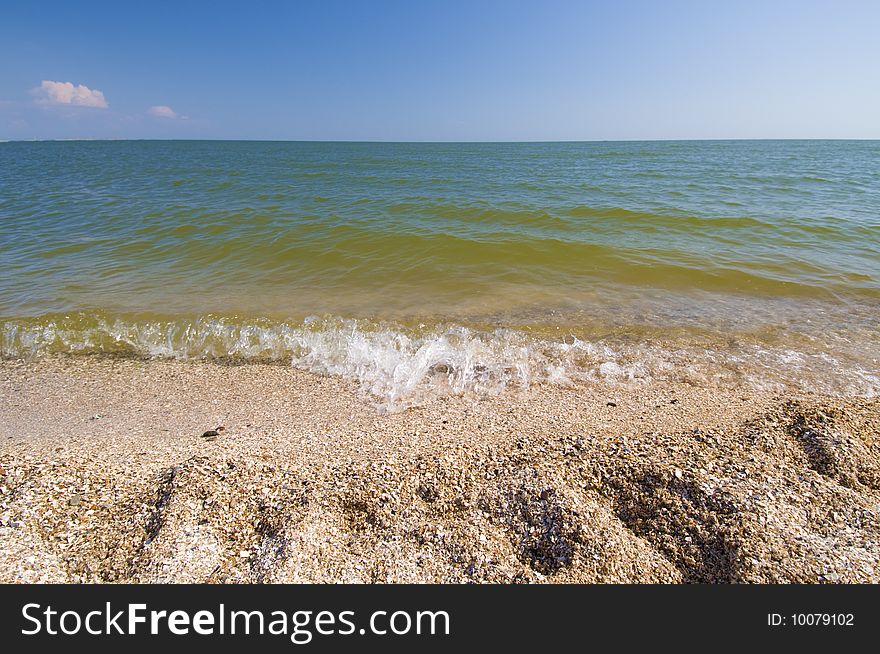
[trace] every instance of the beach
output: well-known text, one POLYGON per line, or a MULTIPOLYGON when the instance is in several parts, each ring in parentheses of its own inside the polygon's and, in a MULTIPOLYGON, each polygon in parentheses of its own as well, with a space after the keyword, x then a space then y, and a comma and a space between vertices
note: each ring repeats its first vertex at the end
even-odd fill
POLYGON ((877 223, 879 151, 872 141, 688 141, 417 143, 122 140, 1 144, 0 187, 14 189, 0 205, 0 582, 807 582, 878 582, 880 486, 880 227, 877 223))
POLYGON ((0 26, 0 97, 0 595, 6 591, 0 639, 10 653, 87 642, 91 654, 144 643, 154 650, 255 646, 259 649, 382 647, 382 654, 487 649, 516 652, 613 641, 630 649, 736 647, 851 650, 876 639, 876 586, 880 584, 880 69, 880 2, 497 2, 178 4, 7 3, 0 26))
POLYGON ((646 383, 579 383, 504 389, 498 393, 437 395, 405 409, 387 411, 353 381, 276 364, 244 364, 115 357, 58 355, 0 361, 0 582, 441 582, 445 583, 688 582, 880 582, 880 399, 736 387, 707 387, 669 380, 646 383))

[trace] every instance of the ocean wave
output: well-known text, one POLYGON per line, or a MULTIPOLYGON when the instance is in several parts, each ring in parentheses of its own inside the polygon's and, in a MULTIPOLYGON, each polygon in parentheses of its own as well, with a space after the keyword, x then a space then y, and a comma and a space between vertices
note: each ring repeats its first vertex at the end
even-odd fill
POLYGON ((508 328, 485 330, 459 325, 408 326, 351 319, 310 317, 301 322, 278 322, 205 316, 190 320, 142 320, 82 314, 71 316, 0 321, 0 353, 7 358, 33 357, 50 354, 96 354, 195 360, 284 363, 303 370, 340 377, 355 382, 365 395, 385 409, 402 409, 440 396, 496 394, 507 389, 526 389, 543 385, 572 385, 580 383, 647 384, 654 380, 669 380, 702 385, 744 385, 769 390, 795 389, 837 394, 875 396, 880 390, 880 370, 837 358, 825 351, 805 352, 758 343, 736 342, 716 346, 686 341, 659 344, 651 341, 588 339, 568 333, 552 338, 508 328))

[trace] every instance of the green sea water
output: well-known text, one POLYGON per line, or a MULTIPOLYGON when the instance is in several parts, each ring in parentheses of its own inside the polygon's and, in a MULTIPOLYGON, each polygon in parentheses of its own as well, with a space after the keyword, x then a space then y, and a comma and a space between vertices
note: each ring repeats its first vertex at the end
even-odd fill
POLYGON ((0 143, 0 347, 7 358, 58 352, 289 361, 298 367, 352 377, 374 395, 397 401, 428 385, 463 392, 585 380, 614 383, 678 376, 699 383, 799 384, 831 392, 875 394, 880 383, 880 141, 748 141, 464 144, 119 141, 0 143))

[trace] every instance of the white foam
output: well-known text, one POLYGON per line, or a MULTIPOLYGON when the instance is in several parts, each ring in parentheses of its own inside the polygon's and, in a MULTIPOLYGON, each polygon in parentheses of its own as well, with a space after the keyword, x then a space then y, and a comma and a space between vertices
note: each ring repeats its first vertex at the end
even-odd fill
POLYGON ((300 323, 245 321, 208 317, 187 321, 155 321, 73 317, 33 321, 3 321, 0 351, 6 357, 36 356, 47 353, 115 353, 185 360, 233 358, 242 360, 288 362, 296 368, 351 379, 368 395, 388 409, 402 408, 438 395, 493 394, 508 388, 527 389, 536 385, 569 385, 581 382, 609 384, 649 383, 653 379, 673 379, 696 384, 742 384, 757 388, 778 390, 787 387, 873 397, 880 392, 880 371, 838 360, 827 352, 810 353, 747 344, 728 349, 689 345, 662 347, 652 343, 614 343, 582 340, 569 335, 559 340, 535 338, 525 332, 509 329, 480 331, 461 326, 407 328, 354 320, 309 318, 300 323))

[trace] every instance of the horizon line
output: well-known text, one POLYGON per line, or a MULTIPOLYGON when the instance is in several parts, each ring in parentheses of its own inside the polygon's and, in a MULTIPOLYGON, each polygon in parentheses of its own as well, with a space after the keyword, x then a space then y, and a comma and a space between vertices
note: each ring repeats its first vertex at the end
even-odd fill
POLYGON ((123 142, 127 141, 144 142, 256 142, 279 143, 329 143, 368 144, 544 144, 556 143, 563 144, 588 143, 691 142, 774 141, 880 141, 880 137, 747 137, 721 138, 656 138, 562 139, 500 140, 394 140, 372 139, 291 139, 269 138, 145 138, 117 137, 107 138, 73 137, 65 138, 0 139, 0 143, 76 142, 123 142))

